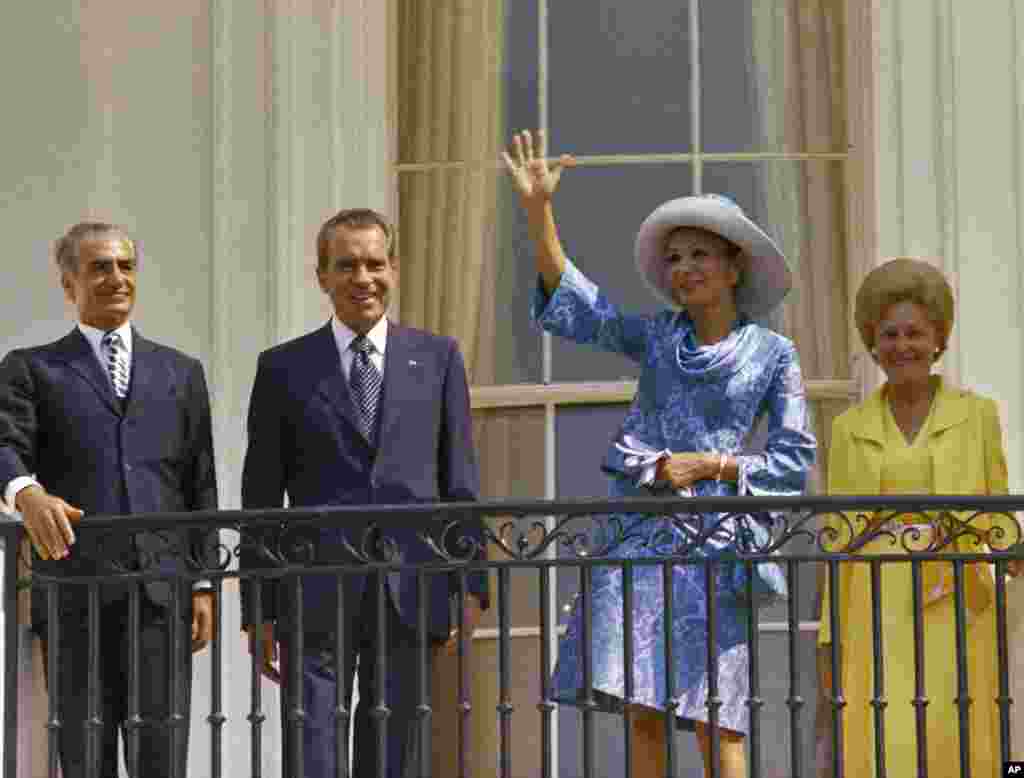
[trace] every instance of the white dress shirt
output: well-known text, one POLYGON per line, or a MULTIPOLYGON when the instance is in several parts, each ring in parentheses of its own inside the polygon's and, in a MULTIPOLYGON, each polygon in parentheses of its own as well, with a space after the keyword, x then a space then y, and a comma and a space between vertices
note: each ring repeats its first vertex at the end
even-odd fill
MULTIPOLYGON (((350 347, 357 334, 336 317, 332 316, 331 323, 332 331, 340 354, 342 370, 347 381, 350 377, 350 370, 354 354, 350 347)), ((386 316, 382 316, 380 320, 365 334, 374 349, 370 356, 371 362, 383 377, 384 359, 388 328, 388 321, 386 316)))
MULTIPOLYGON (((107 367, 107 358, 102 341, 108 332, 79 322, 78 328, 89 343, 93 351, 104 370, 104 375, 109 375, 107 367)), ((132 329, 130 323, 126 323, 113 331, 120 336, 125 348, 130 365, 132 353, 132 329)))

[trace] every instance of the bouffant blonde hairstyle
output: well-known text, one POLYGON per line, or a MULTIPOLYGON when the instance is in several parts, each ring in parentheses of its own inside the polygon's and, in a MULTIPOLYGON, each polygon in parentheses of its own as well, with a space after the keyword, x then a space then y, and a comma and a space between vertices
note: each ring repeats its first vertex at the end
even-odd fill
POLYGON ((940 271, 926 261, 902 257, 889 260, 874 269, 866 276, 856 296, 855 309, 855 322, 865 346, 871 354, 875 348, 877 326, 890 306, 904 302, 916 303, 926 309, 929 320, 936 326, 940 338, 936 360, 945 352, 954 321, 954 298, 950 284, 940 271))

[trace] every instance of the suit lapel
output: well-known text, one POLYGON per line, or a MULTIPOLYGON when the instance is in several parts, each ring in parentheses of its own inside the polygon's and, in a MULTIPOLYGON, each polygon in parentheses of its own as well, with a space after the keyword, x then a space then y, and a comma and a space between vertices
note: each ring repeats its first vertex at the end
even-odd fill
MULTIPOLYGON (((949 463, 960 457, 950 456, 949 444, 961 443, 963 439, 953 435, 948 444, 941 441, 942 434, 966 422, 968 418, 968 402, 960 391, 948 387, 944 381, 939 385, 934 401, 935 405, 929 431, 929 442, 928 447, 932 462, 932 478, 934 491, 938 494, 959 494, 962 474, 959 467, 951 467, 949 463)), ((957 452, 962 456, 967 452, 957 452)))
POLYGON ((389 321, 389 326, 385 358, 378 436, 378 449, 384 446, 387 441, 398 438, 393 432, 397 427, 401 410, 405 404, 405 393, 419 382, 412 382, 412 371, 422 369, 414 359, 408 332, 403 328, 389 321))
POLYGON ((851 433, 854 437, 873 442, 880 446, 884 446, 885 439, 884 426, 885 402, 883 388, 878 388, 869 396, 860 409, 858 423, 854 424, 851 433))
POLYGON ((881 464, 884 447, 884 426, 885 400, 881 389, 877 389, 868 398, 858 412, 858 418, 851 426, 851 435, 862 443, 856 448, 861 452, 860 463, 856 477, 857 484, 856 491, 863 494, 877 494, 881 487, 881 464))
POLYGON ((142 337, 133 329, 131 368, 131 381, 128 395, 125 402, 126 415, 142 415, 148 402, 156 392, 166 393, 172 389, 168 384, 172 377, 167 374, 159 358, 154 344, 142 337))
POLYGON ((935 406, 930 427, 930 435, 935 436, 952 427, 958 426, 968 420, 968 404, 962 392, 948 387, 944 380, 940 379, 940 383, 937 389, 934 401, 935 406))
POLYGON ((355 436, 365 441, 363 437, 348 383, 342 370, 339 350, 329 323, 318 332, 313 342, 313 347, 309 363, 314 366, 319 374, 315 379, 317 391, 328 405, 337 413, 355 436))
POLYGON ((121 404, 114 394, 112 385, 109 378, 98 360, 89 342, 77 327, 63 339, 61 351, 63 358, 71 369, 87 382, 97 393, 110 410, 119 415, 123 414, 121 404))
MULTIPOLYGON (((929 428, 924 432, 929 436, 928 447, 932 461, 933 489, 938 494, 955 493, 953 482, 955 468, 950 468, 944 459, 950 454, 937 444, 936 437, 941 437, 943 433, 966 422, 968 417, 968 404, 961 393, 949 388, 943 381, 937 390, 929 428)), ((858 485, 863 493, 876 494, 881 486, 881 464, 885 441, 884 418, 886 411, 883 389, 879 388, 867 399, 860 410, 857 422, 851 425, 851 434, 866 444, 859 447, 864 454, 860 462, 862 469, 858 476, 858 485)))

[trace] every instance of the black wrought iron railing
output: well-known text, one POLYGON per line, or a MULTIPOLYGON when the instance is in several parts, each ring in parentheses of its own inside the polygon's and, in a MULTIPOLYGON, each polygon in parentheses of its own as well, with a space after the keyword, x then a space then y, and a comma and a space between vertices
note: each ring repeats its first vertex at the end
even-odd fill
MULTIPOLYGON (((783 705, 788 717, 787 776, 818 775, 804 746, 813 715, 801 678, 800 607, 810 586, 807 565, 822 565, 829 571, 829 625, 833 636, 842 635, 845 617, 840 570, 847 565, 869 565, 872 656, 874 742, 857 745, 873 751, 875 775, 886 775, 886 711, 898 703, 915 707, 915 731, 898 734, 916 743, 918 775, 928 775, 928 694, 924 670, 928 632, 924 618, 925 579, 935 564, 948 571, 955 618, 956 701, 960 775, 970 776, 972 702, 987 698, 998 706, 1000 759, 1013 755, 1005 574, 1024 562, 1021 528, 1015 514, 1024 509, 1024 497, 863 497, 620 499, 472 503, 217 512, 86 518, 77 529, 79 544, 88 537, 97 554, 143 532, 149 539, 130 560, 112 553, 104 574, 65 576, 35 570, 30 586, 47 597, 49 710, 46 720, 18 721, 18 624, 15 615, 22 526, 13 520, 0 524, 5 544, 5 778, 18 776, 16 734, 19 727, 47 728, 49 775, 56 776, 60 738, 67 727, 86 725, 91 749, 100 726, 99 671, 101 594, 105 585, 170 580, 165 562, 178 561, 178 581, 212 581, 217 615, 210 659, 209 693, 209 766, 192 768, 215 778, 225 776, 222 729, 228 721, 222 677, 225 644, 242 639, 222 630, 225 579, 290 581, 276 607, 290 614, 291 650, 303 654, 303 581, 311 574, 335 576, 339 603, 332 635, 336 676, 343 677, 341 648, 345 640, 344 586, 347 577, 374 571, 378 679, 388 672, 386 573, 415 570, 418 596, 418 727, 423 745, 431 741, 431 718, 440 701, 431 698, 427 674, 429 648, 426 597, 429 579, 446 574, 457 598, 474 571, 491 570, 491 607, 497 609, 497 699, 470 699, 468 636, 460 630, 456 703, 459 713, 457 775, 470 775, 469 718, 476 711, 493 711, 498 749, 496 770, 476 774, 509 776, 526 774, 516 764, 516 680, 512 674, 512 573, 535 575, 539 695, 528 704, 539 709, 539 776, 556 775, 554 729, 558 706, 550 678, 557 656, 558 614, 555 608, 552 570, 578 576, 582 677, 578 699, 581 735, 574 760, 581 775, 632 775, 636 706, 634 624, 637 571, 659 567, 663 584, 666 733, 674 733, 681 690, 674 688, 673 613, 680 607, 672 577, 682 568, 698 565, 703 574, 706 635, 717 635, 722 570, 739 571, 750 615, 746 626, 748 731, 745 743, 750 775, 756 778, 779 774, 765 756, 764 719, 766 677, 789 677, 783 705), (621 575, 623 689, 621 695, 622 746, 612 765, 596 757, 600 691, 594 688, 591 611, 595 570, 617 568, 621 575), (888 697, 884 651, 882 570, 892 564, 910 566, 913 607, 914 698, 898 701, 888 697), (60 596, 69 589, 84 590, 88 619, 87 721, 64 720, 54 679, 60 677, 60 596), (998 688, 978 688, 968 674, 969 573, 982 566, 990 571, 998 688), (788 595, 783 621, 788 644, 784 667, 765 666, 760 649, 760 568, 773 564, 788 595), (411 530, 433 550, 434 560, 414 565, 403 561, 403 545, 411 530), (216 545, 198 550, 184 540, 194 528, 221 530, 216 545), (241 556, 263 560, 260 567, 237 568, 241 556)), ((138 776, 139 742, 132 734, 144 726, 163 726, 184 737, 186 704, 170 683, 170 715, 162 722, 145 721, 139 707, 139 681, 145 665, 137 639, 143 588, 131 585, 128 596, 130 702, 126 759, 138 776)), ((844 768, 844 644, 833 639, 828 648, 831 771, 836 778, 852 774, 844 768)), ((261 776, 266 716, 261 684, 262 648, 258 642, 251 660, 247 718, 253 776, 261 776)), ((286 683, 293 745, 285 755, 294 775, 303 775, 305 714, 296 662, 286 683)), ((705 703, 710 745, 709 775, 722 775, 719 672, 707 672, 705 703)), ((348 728, 353 713, 339 686, 335 707, 337 776, 349 775, 348 728)), ((372 709, 382 772, 390 714, 382 690, 372 709)), ((675 736, 665 738, 666 773, 675 776, 681 757, 675 736)), ((260 624, 268 607, 257 584, 250 594, 251 622, 260 624)), ((431 775, 432 750, 425 745, 417 755, 416 775, 431 775)), ((706 670, 720 666, 717 640, 706 640, 706 670)), ((171 628, 175 648, 182 651, 187 639, 184 623, 171 628)), ((188 591, 171 586, 171 607, 188 591)), ((459 628, 463 609, 455 608, 459 628)))

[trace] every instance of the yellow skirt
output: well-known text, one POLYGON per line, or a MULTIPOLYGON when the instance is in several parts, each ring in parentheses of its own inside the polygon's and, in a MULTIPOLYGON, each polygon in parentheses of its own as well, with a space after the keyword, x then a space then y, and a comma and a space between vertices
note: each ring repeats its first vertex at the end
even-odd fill
MULTIPOLYGON (((885 755, 887 775, 897 778, 917 775, 917 731, 914 705, 915 689, 913 609, 910 564, 883 562, 881 580, 885 713, 885 755)), ((854 574, 843 579, 851 585, 842 627, 843 695, 847 702, 843 715, 845 774, 855 778, 875 776, 874 687, 870 565, 854 562, 854 574)), ((958 778, 961 774, 954 598, 947 595, 923 607, 927 756, 929 778, 958 778)), ((968 684, 971 775, 977 778, 992 778, 1002 774, 999 754, 998 675, 995 605, 978 612, 964 610, 967 618, 966 645, 968 684)), ((894 553, 895 548, 883 539, 868 544, 861 553, 894 553)), ((965 565, 965 581, 968 577, 969 565, 965 565)))

